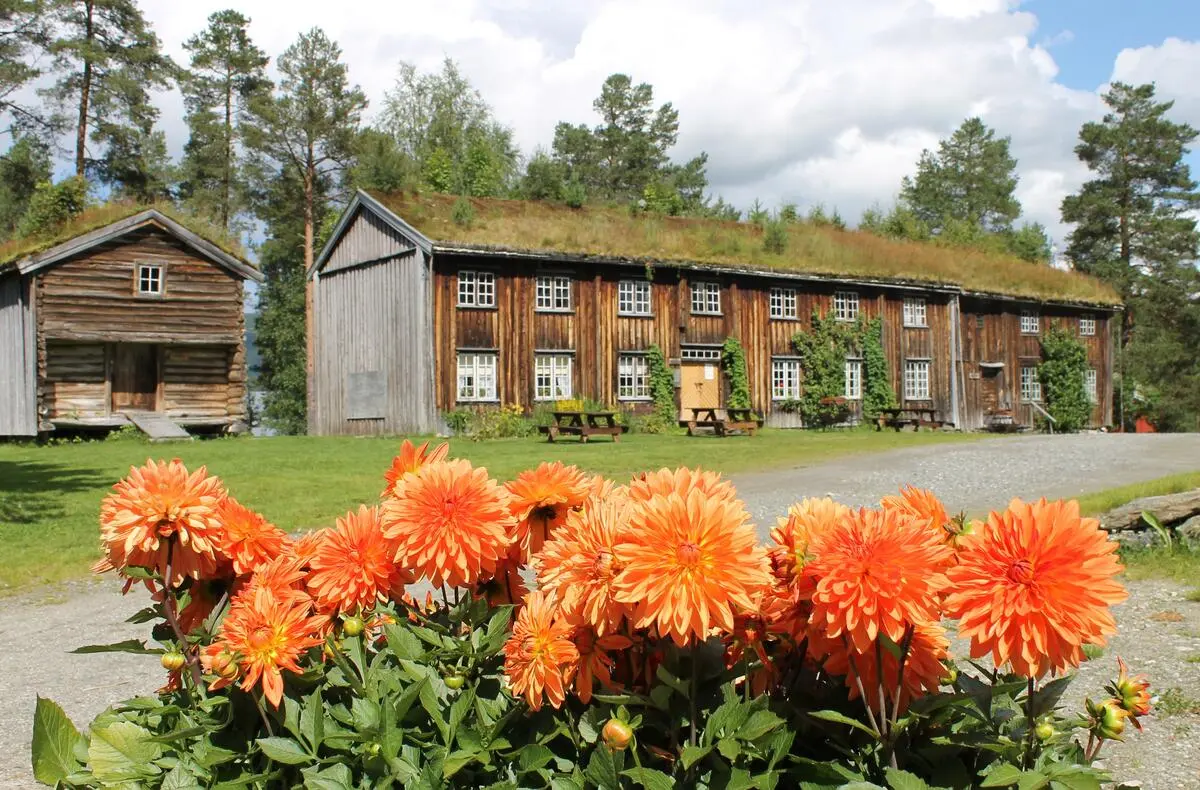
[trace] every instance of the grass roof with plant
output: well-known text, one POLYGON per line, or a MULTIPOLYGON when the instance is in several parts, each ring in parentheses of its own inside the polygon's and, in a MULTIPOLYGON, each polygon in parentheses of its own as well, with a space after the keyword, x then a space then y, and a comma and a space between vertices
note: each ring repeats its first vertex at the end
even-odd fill
POLYGON ((250 265, 246 257, 246 251, 238 240, 221 227, 203 218, 164 203, 144 204, 128 202, 112 202, 90 207, 63 224, 49 231, 21 238, 16 238, 0 243, 0 273, 14 267, 17 262, 29 256, 43 252, 84 234, 97 230, 152 208, 172 219, 193 233, 230 255, 250 265))
POLYGON ((764 229, 756 223, 632 214, 627 208, 592 206, 576 209, 557 203, 461 197, 469 202, 472 210, 454 209, 458 196, 408 192, 371 195, 436 243, 461 245, 482 249, 552 253, 601 259, 684 265, 695 264, 800 274, 954 286, 973 291, 1036 300, 1112 305, 1121 303, 1117 292, 1096 278, 1011 257, 972 249, 890 239, 863 232, 797 222, 786 225, 787 242, 782 254, 764 250, 764 229))

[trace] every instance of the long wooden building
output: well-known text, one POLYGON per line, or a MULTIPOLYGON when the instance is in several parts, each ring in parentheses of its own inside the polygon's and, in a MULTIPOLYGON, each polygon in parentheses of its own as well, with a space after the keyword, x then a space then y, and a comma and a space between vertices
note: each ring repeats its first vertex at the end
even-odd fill
MULTIPOLYGON (((789 227, 783 252, 765 252, 762 228, 746 223, 631 215, 626 209, 568 207, 543 203, 411 194, 356 194, 309 273, 313 285, 314 345, 310 431, 319 434, 395 434, 436 432, 445 412, 464 406, 513 405, 529 409, 539 403, 579 397, 630 409, 650 400, 647 350, 655 344, 674 368, 678 407, 721 406, 728 394, 721 368, 721 346, 731 336, 744 346, 753 405, 775 426, 801 426, 792 404, 804 389, 804 363, 792 340, 817 314, 845 321, 880 317, 890 385, 902 405, 935 409, 940 421, 968 430, 981 429, 1002 416, 1024 425, 1033 425, 1041 394, 1036 372, 1041 355, 1040 336, 1056 323, 1076 334, 1088 349, 1087 386, 1094 402, 1091 422, 1099 427, 1111 423, 1112 364, 1108 322, 1120 307, 1116 294, 1092 278, 1006 257, 883 239, 868 234, 797 223, 789 227)), ((849 356, 845 365, 845 395, 854 416, 863 394, 863 361, 849 356)))
POLYGON ((108 429, 128 424, 131 413, 157 413, 188 429, 210 431, 243 430, 246 419, 246 380, 243 294, 245 280, 262 281, 261 273, 236 254, 160 210, 115 206, 88 212, 47 240, 20 240, 0 247, 0 436, 33 436, 61 429, 108 429))

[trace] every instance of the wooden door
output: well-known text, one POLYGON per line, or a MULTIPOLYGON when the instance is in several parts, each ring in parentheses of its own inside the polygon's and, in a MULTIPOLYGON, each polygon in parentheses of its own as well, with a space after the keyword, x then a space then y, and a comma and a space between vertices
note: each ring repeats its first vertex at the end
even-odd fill
POLYGON ((983 411, 985 415, 993 414, 1001 408, 1000 403, 999 383, 1000 379, 999 370, 995 368, 984 368, 981 372, 980 392, 983 411))
POLYGON ((690 419, 692 415, 691 408, 721 407, 721 386, 720 365, 714 361, 709 363, 685 363, 681 365, 680 390, 681 419, 690 419))
POLYGON ((153 411, 157 409, 157 395, 159 378, 158 349, 156 345, 146 344, 114 344, 113 352, 111 408, 113 412, 125 410, 140 410, 153 411))

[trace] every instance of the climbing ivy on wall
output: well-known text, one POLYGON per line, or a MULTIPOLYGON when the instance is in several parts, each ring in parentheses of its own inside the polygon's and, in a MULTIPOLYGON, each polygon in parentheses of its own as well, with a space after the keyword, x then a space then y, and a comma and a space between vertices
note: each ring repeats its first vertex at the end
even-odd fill
POLYGON ((725 341, 723 348, 723 367, 729 382, 729 392, 728 405, 732 408, 752 408, 748 371, 743 347, 735 337, 728 337, 725 341))
POLYGON ((674 378, 661 350, 657 345, 651 345, 647 352, 650 392, 654 406, 653 418, 645 427, 652 432, 662 432, 674 424, 676 417, 675 393, 674 378))
POLYGON ((1042 339, 1042 361, 1038 367, 1038 376, 1041 383, 1047 410, 1055 420, 1054 427, 1056 431, 1074 432, 1086 426, 1091 415, 1092 405, 1086 392, 1085 377, 1088 369, 1087 350, 1070 332, 1055 324, 1042 339))
POLYGON ((854 323, 840 322, 831 317, 823 317, 814 310, 809 331, 797 332, 792 339, 792 344, 803 359, 803 384, 798 408, 806 425, 826 425, 838 421, 844 415, 845 405, 837 400, 845 397, 845 364, 847 357, 860 357, 863 362, 863 412, 867 418, 877 415, 880 409, 895 406, 896 398, 888 376, 888 366, 882 343, 882 323, 878 318, 870 320, 861 317, 854 323))

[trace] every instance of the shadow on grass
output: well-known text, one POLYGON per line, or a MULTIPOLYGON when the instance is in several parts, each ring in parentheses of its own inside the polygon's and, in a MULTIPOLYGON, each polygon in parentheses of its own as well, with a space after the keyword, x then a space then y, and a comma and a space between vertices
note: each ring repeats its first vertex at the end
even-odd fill
POLYGON ((31 524, 61 516, 66 513, 62 494, 86 491, 103 491, 112 484, 111 475, 101 470, 41 462, 20 461, 0 461, 0 523, 19 524, 31 524))

